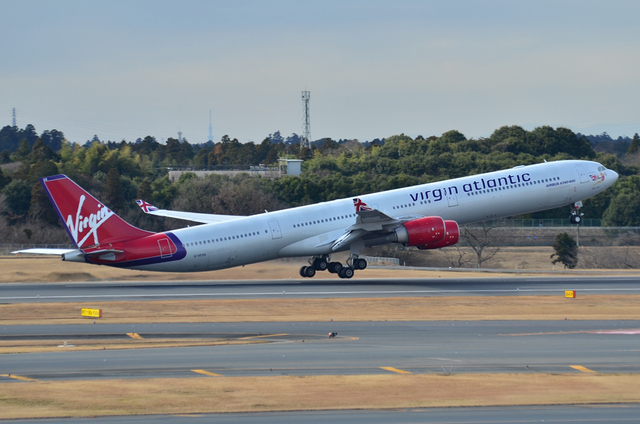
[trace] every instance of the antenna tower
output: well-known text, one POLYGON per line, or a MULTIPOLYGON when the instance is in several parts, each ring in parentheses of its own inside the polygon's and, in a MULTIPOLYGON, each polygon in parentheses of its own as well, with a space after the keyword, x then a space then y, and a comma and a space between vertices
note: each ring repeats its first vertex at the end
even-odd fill
POLYGON ((309 107, 310 95, 310 91, 302 91, 303 111, 303 134, 301 144, 301 148, 305 147, 310 148, 310 116, 309 107))
POLYGON ((180 131, 178 131, 178 140, 181 144, 182 142, 182 132, 180 131))
POLYGON ((209 111, 209 130, 208 141, 213 141, 212 127, 211 118, 211 108, 209 111))
POLYGON ((12 113, 12 125, 13 127, 17 127, 16 118, 16 110, 17 109, 13 108, 12 113))

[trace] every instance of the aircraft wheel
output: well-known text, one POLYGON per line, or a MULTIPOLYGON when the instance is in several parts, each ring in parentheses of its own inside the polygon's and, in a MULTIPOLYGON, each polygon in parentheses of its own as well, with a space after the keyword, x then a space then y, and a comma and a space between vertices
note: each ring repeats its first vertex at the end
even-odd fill
POLYGON ((361 270, 366 269, 367 265, 367 261, 365 259, 359 258, 354 261, 354 264, 355 268, 361 270))
POLYGON ((327 269, 328 265, 326 260, 321 258, 318 258, 313 261, 313 268, 317 271, 324 271, 327 269))
POLYGON ((354 274, 354 270, 352 268, 348 267, 343 267, 339 272, 340 279, 341 278, 349 279, 352 278, 354 274))
POLYGON ((342 264, 339 262, 330 262, 327 269, 328 269, 330 273, 340 274, 339 273, 342 268, 343 268, 342 264))
POLYGON ((306 268, 307 268, 306 266, 302 266, 300 269, 299 273, 301 277, 306 278, 306 268))
POLYGON ((305 272, 305 277, 310 278, 314 277, 316 273, 316 271, 313 267, 309 266, 303 268, 305 268, 304 274, 305 272))

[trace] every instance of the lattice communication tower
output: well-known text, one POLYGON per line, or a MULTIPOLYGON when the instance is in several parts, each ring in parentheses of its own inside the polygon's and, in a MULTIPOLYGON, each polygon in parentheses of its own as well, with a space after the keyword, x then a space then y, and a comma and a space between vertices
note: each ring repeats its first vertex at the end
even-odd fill
POLYGON ((310 116, 309 107, 310 95, 310 91, 302 91, 303 111, 303 133, 301 145, 301 148, 305 147, 310 148, 310 116))

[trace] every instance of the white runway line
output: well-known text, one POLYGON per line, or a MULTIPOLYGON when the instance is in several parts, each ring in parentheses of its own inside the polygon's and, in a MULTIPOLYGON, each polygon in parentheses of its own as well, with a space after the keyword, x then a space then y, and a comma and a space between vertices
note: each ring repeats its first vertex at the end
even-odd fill
MULTIPOLYGON (((526 289, 517 289, 460 290, 402 290, 360 291, 288 291, 243 293, 239 292, 211 293, 171 293, 149 294, 128 294, 84 295, 67 295, 0 297, 0 300, 8 301, 15 300, 31 300, 80 299, 103 299, 110 298, 115 299, 138 298, 190 297, 219 297, 236 296, 241 297, 264 296, 288 297, 306 295, 392 295, 441 294, 458 294, 473 293, 477 294, 488 293, 564 293, 565 289, 534 288, 526 289)), ((603 288, 601 289, 579 289, 579 293, 590 292, 633 291, 640 291, 640 288, 603 288)))

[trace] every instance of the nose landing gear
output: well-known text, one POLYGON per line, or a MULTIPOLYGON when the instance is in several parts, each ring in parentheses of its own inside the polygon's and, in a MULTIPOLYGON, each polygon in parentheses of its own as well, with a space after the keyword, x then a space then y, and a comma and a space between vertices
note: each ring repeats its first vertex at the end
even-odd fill
POLYGON ((580 201, 571 205, 571 213, 569 219, 570 223, 573 224, 577 225, 581 223, 583 214, 578 212, 580 211, 579 210, 583 205, 581 201, 580 201))

